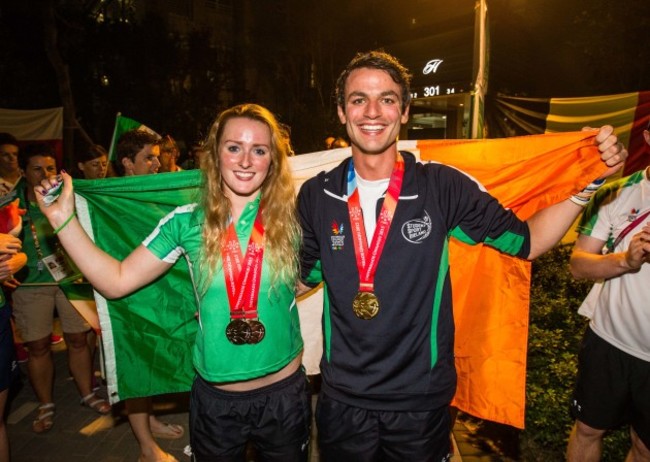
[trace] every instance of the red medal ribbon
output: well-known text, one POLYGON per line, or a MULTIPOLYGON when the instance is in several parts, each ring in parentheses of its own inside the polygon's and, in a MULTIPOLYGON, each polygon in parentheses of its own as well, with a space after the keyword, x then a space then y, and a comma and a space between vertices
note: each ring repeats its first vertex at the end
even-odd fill
POLYGON ((234 223, 230 224, 227 230, 226 237, 221 249, 224 275, 231 313, 231 319, 257 319, 257 313, 258 297, 261 280, 262 267, 264 248, 264 228, 261 221, 262 209, 260 205, 254 224, 245 255, 243 257, 236 233, 234 223))
POLYGON ((348 186, 355 185, 354 190, 349 196, 348 201, 349 216, 351 224, 355 252, 360 281, 359 292, 374 292, 374 279, 379 259, 383 250, 401 191, 405 167, 402 155, 398 151, 397 158, 389 182, 388 188, 371 242, 370 247, 368 247, 362 211, 360 203, 358 190, 354 176, 353 166, 351 162, 348 186))

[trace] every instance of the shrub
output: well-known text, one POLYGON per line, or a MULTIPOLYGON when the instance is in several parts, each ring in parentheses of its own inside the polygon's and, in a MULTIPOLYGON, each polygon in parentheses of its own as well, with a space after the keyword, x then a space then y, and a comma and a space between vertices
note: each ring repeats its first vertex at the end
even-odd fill
MULTIPOLYGON (((520 456, 522 461, 563 461, 570 429, 573 423, 569 410, 569 403, 575 381, 577 366, 577 355, 581 339, 588 321, 576 312, 593 283, 587 281, 575 281, 568 269, 568 261, 572 246, 559 246, 533 262, 532 276, 526 395, 526 429, 520 433, 520 456)), ((603 462, 624 460, 629 447, 629 435, 626 427, 612 432, 605 438, 603 462)))

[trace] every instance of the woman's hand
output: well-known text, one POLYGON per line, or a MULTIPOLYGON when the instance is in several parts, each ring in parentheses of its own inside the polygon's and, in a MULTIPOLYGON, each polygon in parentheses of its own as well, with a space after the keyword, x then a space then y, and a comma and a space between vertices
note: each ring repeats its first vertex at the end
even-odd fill
POLYGON ((62 170, 59 175, 53 176, 42 181, 40 186, 35 186, 34 191, 39 207, 42 212, 48 219, 52 227, 55 229, 59 228, 65 221, 71 217, 75 210, 72 177, 62 170), (46 195, 63 182, 63 186, 57 199, 52 202, 48 205, 46 198, 45 200, 46 195))

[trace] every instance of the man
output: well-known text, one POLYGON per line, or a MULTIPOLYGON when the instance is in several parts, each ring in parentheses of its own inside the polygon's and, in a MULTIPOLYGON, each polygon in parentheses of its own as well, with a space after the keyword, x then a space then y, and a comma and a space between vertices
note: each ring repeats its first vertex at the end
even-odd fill
MULTIPOLYGON (((152 402, 150 397, 128 399, 125 401, 129 422, 140 449, 140 462, 157 461, 176 462, 176 458, 164 451, 158 444, 154 438, 175 439, 181 438, 184 434, 183 426, 161 422, 152 413, 152 402)), ((116 147, 118 171, 124 176, 131 176, 153 174, 157 174, 160 167, 160 147, 156 135, 138 129, 124 132, 120 138, 116 147)))
MULTIPOLYGON (((321 455, 324 461, 443 461, 449 459, 450 402, 456 388, 453 349, 454 332, 449 271, 447 264, 447 239, 454 229, 473 242, 485 242, 502 251, 525 258, 534 258, 551 247, 562 237, 582 208, 569 199, 539 212, 525 224, 461 172, 438 164, 419 165, 409 153, 397 153, 397 138, 402 124, 408 121, 410 98, 409 73, 394 57, 380 51, 356 55, 337 81, 337 112, 351 143, 352 157, 333 170, 306 181, 299 194, 299 212, 304 235, 300 291, 319 283, 321 274, 326 286, 324 314, 324 355, 321 363, 322 387, 316 414, 321 455), (413 238, 403 229, 418 225, 424 232, 413 238)), ((597 135, 602 159, 616 170, 625 156, 608 126, 597 135)))
MULTIPOLYGON (((578 375, 576 387, 571 405, 572 414, 576 421, 571 433, 566 456, 570 462, 599 461, 602 450, 602 440, 606 431, 629 423, 632 445, 626 461, 650 461, 650 301, 650 214, 650 167, 607 185, 596 193, 581 219, 578 228, 579 235, 570 260, 570 268, 574 277, 599 280, 581 306, 580 311, 591 319, 579 353, 578 375)), ((647 128, 643 133, 646 143, 650 146, 650 133, 647 128)))
POLYGON ((19 149, 17 139, 12 135, 8 133, 0 133, 0 196, 4 195, 13 190, 18 180, 23 176, 18 164, 18 155, 19 149))
POLYGON ((158 140, 156 136, 148 132, 140 130, 132 130, 124 133, 119 139, 117 149, 117 162, 116 169, 120 175, 125 176, 139 175, 157 173, 160 167, 160 148, 158 145, 158 140))
MULTIPOLYGON (((4 132, 0 134, 0 197, 9 194, 15 187, 20 179, 22 178, 23 174, 18 162, 19 148, 17 139, 9 133, 4 132)), ((20 359, 27 358, 27 353, 22 343, 17 343, 16 348, 20 359)), ((63 338, 57 334, 52 333, 51 338, 52 346, 62 342, 63 338)))
POLYGON ((92 368, 90 352, 86 340, 86 335, 90 327, 69 302, 57 283, 75 275, 62 253, 53 229, 37 207, 33 187, 40 185, 43 179, 56 175, 56 163, 53 149, 48 144, 30 144, 21 151, 19 160, 24 176, 15 188, 21 202, 20 207, 27 210, 23 218, 23 250, 28 256, 27 265, 15 276, 22 283, 13 294, 13 307, 17 330, 29 351, 28 372, 29 380, 40 403, 37 416, 32 425, 34 433, 44 433, 52 428, 55 406, 53 402, 52 389, 54 371, 51 347, 52 322, 55 307, 59 317, 67 347, 69 368, 84 404, 101 414, 108 414, 111 409, 108 403, 94 394, 92 390, 92 368))
POLYGON ((166 135, 158 142, 160 151, 160 166, 159 173, 170 172, 177 172, 183 170, 177 163, 180 153, 177 145, 173 138, 169 135, 166 135))

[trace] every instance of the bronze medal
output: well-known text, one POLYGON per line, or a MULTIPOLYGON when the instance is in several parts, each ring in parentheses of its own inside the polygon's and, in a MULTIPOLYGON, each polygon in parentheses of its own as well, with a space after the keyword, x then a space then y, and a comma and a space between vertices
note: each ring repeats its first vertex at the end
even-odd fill
POLYGON ((249 324, 243 320, 239 319, 235 319, 230 322, 226 328, 226 336, 230 342, 236 345, 240 345, 248 343, 249 339, 251 335, 251 330, 249 324))
POLYGON ((369 320, 375 317, 379 311, 379 302, 376 296, 373 292, 364 292, 360 291, 354 298, 352 306, 354 312, 357 317, 364 320, 369 320))
POLYGON ((250 330, 250 336, 248 340, 248 344, 256 344, 262 341, 265 336, 265 328, 263 324, 258 320, 249 320, 248 323, 250 330))

